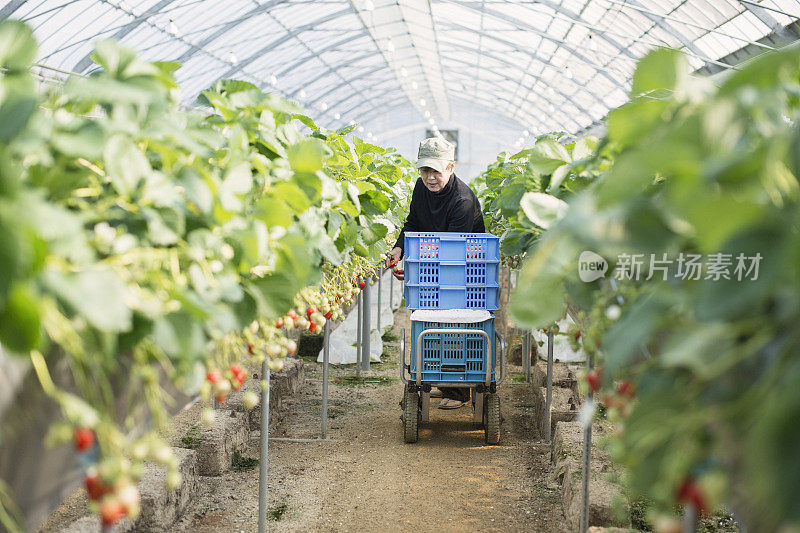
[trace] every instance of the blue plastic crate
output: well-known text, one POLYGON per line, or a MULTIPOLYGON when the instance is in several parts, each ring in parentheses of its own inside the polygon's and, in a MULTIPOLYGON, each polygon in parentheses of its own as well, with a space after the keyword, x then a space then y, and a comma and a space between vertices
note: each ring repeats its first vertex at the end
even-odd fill
POLYGON ((490 341, 487 348, 485 338, 479 334, 433 334, 422 337, 422 374, 421 378, 423 382, 455 382, 484 383, 486 374, 484 355, 490 349, 491 381, 495 381, 494 317, 485 321, 474 323, 445 323, 421 321, 412 321, 411 335, 411 359, 410 364, 411 380, 415 382, 417 373, 416 358, 417 337, 425 329, 475 329, 484 331, 489 335, 490 341))
POLYGON ((499 284, 495 283, 491 286, 463 286, 410 284, 406 283, 404 289, 405 307, 412 310, 421 309, 478 309, 491 311, 499 309, 499 284))
POLYGON ((499 267, 499 261, 436 261, 405 259, 405 279, 408 284, 415 285, 488 286, 492 286, 498 283, 499 267))
POLYGON ((499 261, 499 237, 486 233, 419 232, 406 232, 404 242, 404 254, 406 260, 470 261, 499 261))

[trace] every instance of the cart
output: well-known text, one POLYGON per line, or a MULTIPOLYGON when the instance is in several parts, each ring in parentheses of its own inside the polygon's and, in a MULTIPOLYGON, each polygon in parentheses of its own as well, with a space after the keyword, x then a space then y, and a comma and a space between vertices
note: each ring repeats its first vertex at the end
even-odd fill
POLYGON ((402 361, 401 376, 405 385, 403 399, 401 403, 405 443, 418 442, 420 425, 429 422, 430 393, 433 386, 470 388, 474 422, 483 427, 486 444, 497 444, 500 439, 500 426, 501 422, 500 403, 497 387, 504 379, 505 354, 505 342, 494 328, 494 316, 487 311, 463 310, 432 311, 416 311, 412 314, 411 361, 406 363, 406 337, 403 329, 401 343, 402 361), (484 316, 484 320, 469 321, 470 313, 473 317, 484 316), (499 372, 494 368, 499 360, 499 372), (414 315, 420 314, 419 320, 415 320, 414 315))

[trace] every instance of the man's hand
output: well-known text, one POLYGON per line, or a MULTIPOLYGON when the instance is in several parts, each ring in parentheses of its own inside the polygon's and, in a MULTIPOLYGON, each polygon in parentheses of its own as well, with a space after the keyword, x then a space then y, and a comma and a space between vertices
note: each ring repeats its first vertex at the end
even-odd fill
MULTIPOLYGON (((398 247, 394 247, 390 252, 385 262, 385 266, 388 268, 390 264, 396 264, 402 256, 402 250, 398 247)), ((404 271, 395 268, 392 273, 396 279, 400 280, 404 280, 404 271)))

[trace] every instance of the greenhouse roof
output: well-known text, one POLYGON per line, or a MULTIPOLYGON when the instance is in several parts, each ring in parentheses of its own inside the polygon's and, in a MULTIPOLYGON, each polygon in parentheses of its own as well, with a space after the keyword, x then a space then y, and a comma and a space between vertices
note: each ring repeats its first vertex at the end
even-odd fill
POLYGON ((748 47, 757 52, 775 47, 771 36, 788 34, 786 27, 800 17, 800 0, 539 0, 535 1, 469 0, 16 0, 0 2, 0 18, 22 19, 34 27, 40 46, 38 61, 43 68, 86 74, 95 68, 90 58, 94 40, 113 37, 136 49, 148 60, 177 60, 183 64, 177 75, 187 104, 219 78, 241 78, 300 102, 326 127, 338 127, 354 122, 362 124, 369 139, 384 135, 388 122, 378 120, 388 114, 404 118, 400 123, 423 123, 435 131, 441 125, 464 125, 466 117, 487 117, 482 121, 470 120, 469 128, 486 128, 509 138, 555 130, 577 134, 598 123, 609 110, 625 102, 635 62, 649 50, 662 45, 683 50, 696 70, 731 67, 735 53, 748 47))

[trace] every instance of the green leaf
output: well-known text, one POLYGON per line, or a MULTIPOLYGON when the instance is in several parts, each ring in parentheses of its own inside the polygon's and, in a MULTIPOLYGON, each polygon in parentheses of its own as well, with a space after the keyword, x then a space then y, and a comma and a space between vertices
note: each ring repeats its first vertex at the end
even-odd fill
POLYGON ((6 69, 10 72, 20 71, 28 69, 35 59, 37 54, 37 45, 31 28, 25 24, 21 22, 13 20, 5 20, 0 23, 0 67, 6 69))
POLYGON ((670 101, 649 99, 641 99, 632 101, 610 112, 608 116, 608 137, 624 146, 638 143, 650 133, 658 123, 662 122, 666 112, 670 106, 670 101))
POLYGON ((75 131, 58 131, 54 132, 51 141, 54 148, 69 157, 82 157, 91 161, 101 158, 103 153, 106 138, 106 134, 100 126, 95 122, 86 122, 83 126, 75 131))
POLYGON ((598 138, 595 136, 587 136, 576 141, 572 153, 572 158, 574 161, 588 158, 594 155, 597 150, 599 142, 598 138))
POLYGON ((338 135, 343 136, 351 132, 356 129, 357 125, 358 124, 353 124, 339 129, 334 132, 338 135))
POLYGON ((374 223, 364 228, 361 234, 364 242, 368 246, 373 244, 384 238, 388 232, 388 228, 384 224, 374 223))
POLYGON ((38 305, 38 299, 30 287, 16 282, 9 292, 5 308, 0 313, 0 340, 4 346, 17 353, 24 354, 36 347, 40 337, 40 317, 38 305))
POLYGON ((293 117, 314 131, 318 131, 319 128, 313 120, 309 117, 305 115, 301 114, 294 114, 293 117))
POLYGON ((358 255, 362 257, 369 257, 369 252, 365 246, 360 243, 357 242, 353 244, 354 250, 354 252, 358 255))
POLYGON ((550 182, 549 188, 549 192, 553 193, 557 193, 559 191, 561 183, 570 175, 571 166, 566 164, 557 168, 553 173, 550 182))
POLYGON ((296 173, 293 178, 294 182, 301 188, 312 204, 318 204, 322 196, 322 181, 320 177, 317 173, 296 173))
POLYGON ((504 232, 500 242, 503 255, 512 257, 526 252, 535 238, 535 234, 528 230, 514 229, 512 228, 504 232))
POLYGON ((390 204, 390 200, 385 194, 376 190, 372 190, 359 195, 359 199, 361 203, 362 211, 368 214, 377 215, 383 215, 389 208, 390 204))
POLYGON ((269 227, 281 226, 287 228, 291 226, 294 222, 294 216, 296 212, 284 201, 272 196, 260 199, 255 206, 254 216, 262 221, 269 227))
POLYGON ((36 109, 37 103, 36 99, 30 96, 30 93, 26 94, 19 92, 11 92, 3 95, 4 85, 9 85, 0 78, 0 142, 7 144, 19 134, 25 127, 36 109))
POLYGON ((277 200, 281 201, 294 210, 294 213, 299 214, 307 210, 312 205, 305 193, 296 184, 289 182, 280 182, 273 185, 269 191, 277 200))
POLYGON ((287 155, 292 169, 298 172, 302 172, 313 173, 323 168, 324 161, 329 155, 329 150, 326 144, 318 139, 312 138, 308 138, 287 148, 287 155))
POLYGON ((298 235, 289 235, 282 240, 277 252, 277 258, 274 271, 262 277, 250 280, 245 283, 245 288, 256 301, 260 314, 264 319, 276 318, 286 313, 294 305, 294 297, 300 289, 306 286, 311 270, 310 258, 304 239, 298 235))
POLYGON ((689 67, 688 62, 683 54, 676 49, 661 48, 652 51, 639 61, 632 82, 631 95, 637 95, 660 90, 675 90, 689 76, 689 67))
POLYGON ((530 152, 529 164, 535 171, 541 174, 550 174, 557 168, 565 163, 571 162, 571 157, 564 147, 552 138, 548 137, 537 140, 530 152))
POLYGON ((96 42, 95 50, 91 55, 92 60, 101 66, 112 75, 119 77, 136 59, 136 50, 123 46, 117 41, 109 39, 104 39, 96 42))
POLYGON ((533 223, 545 229, 547 229, 555 222, 562 218, 566 213, 568 209, 568 204, 562 200, 547 194, 536 192, 528 192, 523 195, 520 204, 523 211, 527 218, 533 223))
POLYGON ((73 273, 67 273, 51 270, 45 271, 44 280, 46 286, 62 300, 82 316, 94 327, 102 331, 116 332, 127 331, 132 327, 132 314, 127 305, 129 291, 127 286, 112 270, 100 267, 91 269, 73 273))
POLYGON ((520 202, 526 191, 525 185, 521 183, 511 183, 509 186, 503 187, 497 197, 497 203, 504 217, 510 218, 516 215, 520 208, 520 202))
POLYGON ((158 318, 153 325, 152 337, 156 345, 172 358, 177 359, 204 359, 206 355, 206 337, 201 324, 196 318, 184 311, 177 311, 158 318))
POLYGON ((389 164, 382 164, 377 168, 375 172, 379 175, 384 182, 391 186, 402 178, 402 173, 401 169, 397 165, 389 164))
POLYGON ((122 194, 130 195, 137 187, 140 181, 148 175, 152 170, 146 157, 138 147, 129 139, 121 135, 116 135, 110 138, 104 150, 104 159, 107 175, 116 189, 122 194))

